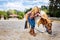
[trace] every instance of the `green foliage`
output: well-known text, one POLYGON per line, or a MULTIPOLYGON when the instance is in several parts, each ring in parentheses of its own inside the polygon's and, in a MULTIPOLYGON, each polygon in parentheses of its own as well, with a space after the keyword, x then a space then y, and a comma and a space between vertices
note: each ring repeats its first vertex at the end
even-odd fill
POLYGON ((45 6, 41 6, 42 11, 43 10, 48 8, 45 6))
POLYGON ((57 17, 60 17, 60 10, 57 10, 55 13, 56 18, 57 17))
POLYGON ((53 17, 60 17, 60 0, 48 0, 50 1, 49 10, 49 15, 53 17))
POLYGON ((23 19, 24 17, 24 12, 19 11, 17 14, 19 19, 23 19))
POLYGON ((24 17, 24 15, 25 13, 21 11, 13 10, 8 10, 7 12, 5 11, 0 11, 0 19, 2 14, 6 20, 7 19, 11 17, 8 15, 13 14, 19 15, 18 16, 19 19, 23 19, 24 17))
POLYGON ((7 10, 8 14, 17 14, 17 10, 8 10, 8 12, 7 10))
POLYGON ((0 16, 3 15, 6 20, 8 17, 7 12, 3 11, 0 11, 0 16))
POLYGON ((23 19, 24 17, 24 12, 15 10, 11 10, 7 11, 7 13, 8 15, 13 14, 19 15, 18 16, 19 19, 23 19))
POLYGON ((45 14, 49 14, 49 9, 45 6, 41 6, 41 10, 45 11, 47 13, 45 14))

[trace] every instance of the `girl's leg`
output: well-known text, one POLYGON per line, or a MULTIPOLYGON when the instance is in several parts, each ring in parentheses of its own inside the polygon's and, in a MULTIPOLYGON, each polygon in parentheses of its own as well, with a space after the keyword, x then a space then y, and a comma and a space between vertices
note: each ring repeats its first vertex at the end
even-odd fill
POLYGON ((29 18, 28 20, 31 26, 30 32, 29 33, 34 36, 36 35, 34 30, 35 26, 35 21, 36 20, 32 19, 29 18))

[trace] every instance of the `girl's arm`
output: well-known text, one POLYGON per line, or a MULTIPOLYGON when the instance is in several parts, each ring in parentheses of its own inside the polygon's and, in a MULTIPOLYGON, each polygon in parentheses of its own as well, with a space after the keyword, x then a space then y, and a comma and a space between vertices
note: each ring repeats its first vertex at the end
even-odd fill
POLYGON ((29 14, 32 13, 30 11, 25 14, 26 21, 28 21, 29 14))

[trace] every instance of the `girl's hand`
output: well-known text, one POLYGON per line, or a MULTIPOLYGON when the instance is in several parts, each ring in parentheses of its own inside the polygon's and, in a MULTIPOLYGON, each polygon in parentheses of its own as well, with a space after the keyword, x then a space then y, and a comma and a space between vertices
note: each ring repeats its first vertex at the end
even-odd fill
POLYGON ((40 16, 40 14, 38 13, 34 15, 36 16, 34 17, 40 16))
POLYGON ((38 16, 36 13, 35 17, 38 16))
POLYGON ((38 16, 41 16, 41 14, 37 13, 38 16))

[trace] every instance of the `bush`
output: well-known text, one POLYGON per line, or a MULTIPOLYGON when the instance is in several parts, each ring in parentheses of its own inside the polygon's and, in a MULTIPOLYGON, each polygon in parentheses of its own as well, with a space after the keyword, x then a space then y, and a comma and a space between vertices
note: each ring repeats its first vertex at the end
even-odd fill
POLYGON ((55 17, 60 17, 60 10, 57 10, 55 14, 57 16, 55 17))
POLYGON ((7 12, 3 11, 0 11, 0 16, 3 15, 4 17, 4 19, 8 19, 8 17, 7 12))
POLYGON ((19 11, 17 14, 19 19, 23 19, 24 17, 24 12, 19 11))

